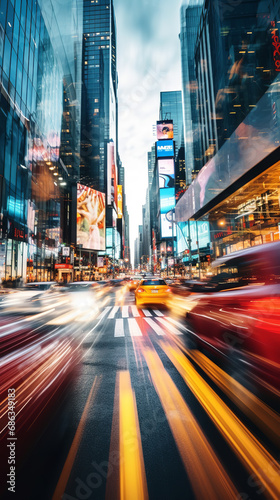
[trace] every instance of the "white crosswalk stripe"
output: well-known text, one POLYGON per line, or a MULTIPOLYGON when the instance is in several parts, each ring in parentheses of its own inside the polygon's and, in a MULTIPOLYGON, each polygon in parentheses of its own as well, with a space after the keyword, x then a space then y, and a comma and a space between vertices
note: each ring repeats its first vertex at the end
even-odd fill
POLYGON ((108 317, 110 319, 114 318, 116 313, 117 313, 117 312, 119 308, 119 306, 114 306, 108 317))
POLYGON ((142 336, 142 333, 140 328, 138 324, 136 319, 132 318, 129 318, 128 321, 129 329, 131 337, 142 336))
POLYGON ((153 312, 154 312, 156 316, 163 317, 164 315, 161 311, 157 310, 153 310, 153 312))
POLYGON ((148 317, 152 317, 152 315, 149 310, 145 309, 142 310, 145 316, 148 317))
POLYGON ((163 329, 152 319, 150 318, 145 318, 145 320, 149 325, 157 334, 158 335, 165 335, 165 333, 163 329))
POLYGON ((134 305, 132 306, 131 307, 132 313, 134 317, 139 317, 141 316, 139 312, 137 307, 134 305))
POLYGON ((114 335, 114 337, 124 337, 124 320, 122 319, 116 319, 114 335))
POLYGON ((182 335, 182 332, 180 331, 167 321, 163 318, 156 318, 160 323, 164 325, 167 330, 177 335, 182 335))
POLYGON ((101 313, 97 318, 99 320, 104 318, 111 308, 111 306, 107 306, 101 313))
POLYGON ((128 318, 129 316, 128 307, 130 306, 123 306, 122 309, 122 317, 124 318, 128 318))
POLYGON ((166 317, 166 321, 167 320, 172 323, 178 326, 184 330, 188 331, 188 329, 181 323, 173 318, 169 317, 166 317))

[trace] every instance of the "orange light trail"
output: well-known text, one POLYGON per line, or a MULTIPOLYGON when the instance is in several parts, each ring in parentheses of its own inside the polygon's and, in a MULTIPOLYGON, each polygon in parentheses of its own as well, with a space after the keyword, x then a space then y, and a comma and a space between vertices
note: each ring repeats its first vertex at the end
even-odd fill
POLYGON ((280 486, 279 465, 274 459, 235 415, 207 383, 203 379, 196 371, 191 363, 179 349, 161 342, 161 347, 177 369, 190 389, 218 428, 223 436, 230 445, 236 454, 250 472, 255 474, 261 482, 272 499, 278 500, 280 497, 280 486))
POLYGON ((237 499, 237 491, 210 445, 175 384, 165 369, 158 355, 154 349, 145 348, 143 352, 151 375, 152 381, 157 392, 168 421, 172 433, 195 494, 199 500, 215 500, 218 498, 237 499))

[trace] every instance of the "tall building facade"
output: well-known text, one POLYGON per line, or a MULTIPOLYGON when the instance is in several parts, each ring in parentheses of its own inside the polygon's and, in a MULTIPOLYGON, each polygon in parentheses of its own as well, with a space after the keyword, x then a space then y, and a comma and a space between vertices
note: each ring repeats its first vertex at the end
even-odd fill
POLYGON ((201 167, 200 134, 200 128, 198 111, 197 106, 198 88, 195 67, 195 47, 199 23, 204 0, 190 0, 181 6, 181 20, 180 33, 182 80, 184 120, 185 148, 186 180, 186 184, 189 185, 201 167))
MULTIPOLYGON (((189 237, 189 223, 197 222, 198 237, 190 236, 193 243, 201 239, 203 243, 199 242, 200 258, 203 245, 206 257, 216 258, 248 247, 279 240, 280 211, 279 206, 279 174, 280 134, 279 130, 280 108, 280 83, 279 24, 280 2, 263 1, 230 3, 215 1, 205 1, 200 19, 195 51, 195 64, 198 89, 198 104, 201 138, 201 169, 176 207, 176 219, 182 223, 182 231, 189 237), (210 228, 211 242, 207 235, 210 228)), ((182 240, 181 251, 186 250, 186 243, 182 240)), ((198 249, 191 248, 192 255, 198 249)))
POLYGON ((160 92, 160 101, 159 120, 173 120, 173 126, 175 146, 175 190, 176 194, 184 191, 186 184, 185 159, 184 129, 182 99, 182 91, 169 91, 167 92, 160 92))
POLYGON ((201 138, 201 167, 214 156, 254 107, 276 77, 279 71, 277 53, 274 46, 272 31, 276 28, 278 33, 279 11, 279 2, 263 1, 243 1, 226 9, 223 2, 207 0, 203 8, 199 26, 195 51, 196 73, 198 88, 198 104, 201 138))
POLYGON ((107 192, 107 145, 111 140, 115 146, 115 164, 117 160, 117 80, 116 57, 116 28, 113 0, 100 0, 96 2, 89 0, 83 0, 83 54, 82 77, 83 82, 82 101, 82 124, 81 147, 81 176, 87 184, 102 192, 107 192))
MULTIPOLYGON (((64 213, 68 212, 69 229, 71 214, 72 180, 79 176, 80 102, 81 83, 80 78, 82 38, 82 20, 79 0, 72 0, 66 4, 62 2, 18 0, 14 2, 1 2, 0 11, 0 214, 0 278, 6 282, 14 282, 19 279, 28 280, 49 280, 55 277, 55 266, 59 259, 65 234, 64 213)), ((69 239, 75 236, 69 233, 69 239)))
POLYGON ((123 255, 124 237, 123 224, 117 222, 117 183, 123 184, 117 178, 124 176, 118 153, 118 113, 117 90, 118 83, 117 70, 116 37, 116 25, 113 0, 101 0, 95 1, 83 0, 83 54, 82 77, 83 81, 82 100, 81 164, 81 177, 84 184, 104 193, 106 197, 106 239, 112 243, 113 250, 116 246, 116 252, 112 251, 111 246, 106 246, 105 254, 119 253, 123 255), (121 239, 122 249, 117 248, 119 239, 121 239))

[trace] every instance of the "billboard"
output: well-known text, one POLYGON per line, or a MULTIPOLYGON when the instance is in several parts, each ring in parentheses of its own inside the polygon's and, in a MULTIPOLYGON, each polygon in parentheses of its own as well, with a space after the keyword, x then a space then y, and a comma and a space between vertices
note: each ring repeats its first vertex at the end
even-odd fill
POLYGON ((117 188, 117 218, 120 219, 123 217, 123 200, 122 189, 122 185, 118 185, 117 188))
POLYGON ((175 205, 175 188, 166 188, 164 189, 160 189, 160 201, 161 223, 161 238, 171 238, 172 236, 176 236, 176 229, 174 226, 172 230, 172 222, 167 219, 166 215, 170 210, 174 209, 175 205))
POLYGON ((190 242, 191 250, 196 251, 199 245, 199 249, 210 247, 210 229, 208 221, 187 221, 185 222, 179 223, 180 229, 178 232, 177 240, 178 244, 178 252, 179 254, 183 252, 188 248, 187 243, 190 237, 191 241, 190 242))
POLYGON ((109 142, 107 145, 107 204, 110 206, 115 206, 117 210, 117 170, 115 162, 115 148, 113 142, 109 142))
POLYGON ((174 157, 174 144, 173 140, 163 140, 161 141, 157 141, 156 146, 157 154, 157 158, 172 157, 174 157))
POLYGON ((175 185, 175 176, 174 163, 174 159, 172 158, 170 159, 158 160, 159 187, 162 188, 173 188, 175 185))
POLYGON ((83 185, 77 183, 77 245, 82 245, 84 249, 95 250, 105 250, 105 227, 106 223, 105 214, 105 194, 83 185))
POLYGON ((163 121, 157 121, 157 140, 173 139, 174 135, 173 130, 173 121, 171 120, 167 120, 163 121))

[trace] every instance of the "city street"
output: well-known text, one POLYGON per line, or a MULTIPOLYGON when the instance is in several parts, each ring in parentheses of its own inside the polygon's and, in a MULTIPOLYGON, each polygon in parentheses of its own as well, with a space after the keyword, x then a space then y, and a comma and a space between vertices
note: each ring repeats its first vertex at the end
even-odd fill
POLYGON ((32 319, 43 336, 55 329, 69 331, 71 336, 79 337, 81 354, 79 368, 65 401, 59 406, 46 426, 46 432, 25 456, 22 468, 17 470, 17 498, 66 500, 81 499, 111 500, 140 499, 162 500, 192 498, 201 499, 224 498, 229 499, 280 498, 278 451, 279 445, 279 415, 273 409, 275 398, 266 394, 266 399, 272 407, 261 402, 261 392, 256 389, 252 392, 237 381, 203 353, 187 349, 186 324, 176 319, 167 309, 150 308, 138 310, 135 305, 134 294, 124 286, 110 289, 98 296, 87 311, 77 309, 76 316, 62 307, 46 316, 32 319))

